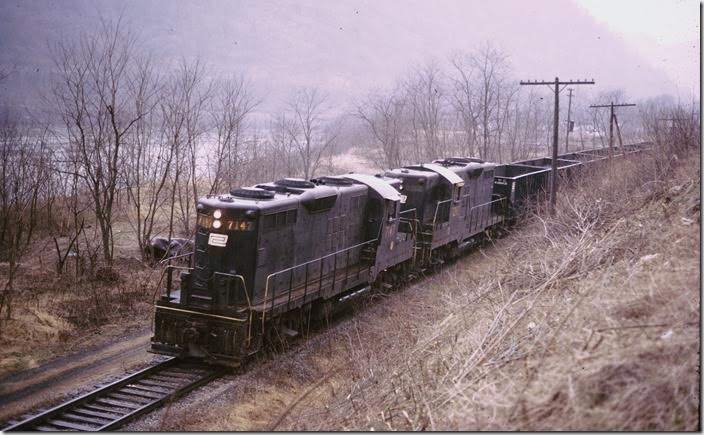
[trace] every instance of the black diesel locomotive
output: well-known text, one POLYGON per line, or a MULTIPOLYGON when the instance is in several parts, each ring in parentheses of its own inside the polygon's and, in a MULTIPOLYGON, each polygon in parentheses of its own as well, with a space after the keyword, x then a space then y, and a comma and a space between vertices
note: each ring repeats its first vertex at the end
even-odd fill
MULTIPOLYGON (((260 350, 267 339, 273 336, 295 336, 306 322, 328 316, 346 303, 374 288, 389 288, 414 276, 425 269, 458 255, 466 248, 475 244, 490 230, 511 220, 528 202, 548 186, 551 158, 497 165, 474 158, 455 157, 386 171, 375 176, 354 173, 306 180, 287 178, 275 182, 234 189, 228 194, 206 196, 197 203, 197 225, 190 267, 169 266, 166 271, 166 290, 156 304, 151 352, 179 356, 199 357, 214 363, 237 366, 248 356, 260 350), (180 271, 180 286, 172 290, 173 271, 180 271)), ((574 178, 584 166, 596 164, 606 158, 604 149, 560 155, 558 175, 574 178)), ((639 151, 639 145, 620 149, 621 154, 639 151)))

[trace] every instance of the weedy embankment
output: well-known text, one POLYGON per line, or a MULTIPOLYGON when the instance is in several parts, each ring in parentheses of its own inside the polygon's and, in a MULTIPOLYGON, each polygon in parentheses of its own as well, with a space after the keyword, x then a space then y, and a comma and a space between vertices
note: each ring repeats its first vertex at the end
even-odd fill
POLYGON ((431 429, 468 430, 627 429, 694 430, 699 425, 699 289, 700 167, 695 153, 664 165, 649 155, 637 156, 600 169, 574 186, 562 188, 554 218, 538 210, 511 234, 484 247, 413 287, 380 298, 311 340, 234 380, 239 385, 217 391, 218 399, 189 412, 181 418, 172 413, 165 426, 190 429, 431 429))
MULTIPOLYGON (((425 290, 417 289, 408 301, 402 293, 389 316, 364 326, 366 319, 351 327, 353 339, 343 346, 347 382, 337 388, 344 391, 317 411, 317 418, 303 410, 285 421, 290 428, 411 429, 697 429, 699 422, 699 278, 700 176, 697 156, 693 154, 658 173, 650 156, 638 156, 598 171, 578 185, 562 190, 554 218, 540 212, 508 238, 444 271, 425 290)), ((340 330, 340 339, 351 333, 340 330)))

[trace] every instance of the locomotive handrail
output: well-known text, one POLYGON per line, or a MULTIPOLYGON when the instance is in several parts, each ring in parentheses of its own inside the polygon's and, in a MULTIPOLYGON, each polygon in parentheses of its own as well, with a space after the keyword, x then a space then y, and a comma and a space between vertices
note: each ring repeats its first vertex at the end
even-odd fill
MULTIPOLYGON (((376 242, 380 239, 376 238, 343 249, 323 256, 279 271, 272 273, 267 276, 265 287, 265 293, 262 302, 264 309, 262 313, 262 325, 264 325, 266 314, 266 305, 268 301, 268 295, 271 278, 277 275, 288 272, 300 267, 309 265, 319 261, 321 262, 330 257, 339 255, 341 253, 372 243, 376 242)), ((272 294, 272 311, 275 299, 272 294)), ((291 287, 287 291, 292 292, 291 287)), ((322 264, 321 266, 321 274, 322 272, 322 264)))
POLYGON ((436 207, 432 224, 433 225, 433 229, 435 229, 438 212, 441 204, 448 203, 454 200, 451 197, 450 199, 444 200, 437 203, 436 207))
MULTIPOLYGON (((291 267, 275 272, 271 274, 266 278, 268 283, 269 278, 273 276, 278 274, 287 272, 296 268, 307 265, 307 264, 311 264, 317 261, 321 261, 331 256, 336 255, 349 250, 360 247, 367 244, 378 241, 378 237, 377 239, 372 239, 343 249, 326 255, 291 267)), ((266 297, 266 291, 265 294, 266 297)))
POLYGON ((414 216, 417 212, 417 208, 413 208, 411 209, 410 209, 402 211, 399 212, 399 218, 401 218, 401 215, 405 213, 413 212, 414 214, 414 216))
POLYGON ((250 298, 247 289, 245 281, 243 276, 238 274, 236 275, 217 271, 212 274, 215 275, 222 275, 240 279, 241 280, 245 295, 247 300, 247 304, 249 315, 249 319, 247 331, 247 343, 251 343, 252 333, 252 307, 250 298))
MULTIPOLYGON (((491 207, 489 207, 495 203, 502 203, 506 202, 506 198, 505 197, 501 197, 496 199, 495 199, 485 203, 476 205, 470 208, 467 215, 470 217, 470 225, 468 226, 472 227, 471 222, 471 215, 473 211, 474 210, 483 207, 487 208, 489 211, 489 215, 491 212, 491 207)), ((482 225, 486 222, 480 222, 482 225)))
POLYGON ((400 221, 404 221, 408 222, 412 225, 420 223, 418 219, 418 209, 416 208, 410 208, 407 210, 405 210, 398 213, 398 218, 400 221), (405 213, 411 213, 409 212, 413 212, 413 217, 407 218, 409 217, 402 217, 401 215, 405 213))
MULTIPOLYGON (((172 280, 172 273, 174 269, 181 270, 191 271, 195 268, 191 267, 171 265, 167 265, 162 273, 162 277, 159 282, 160 284, 163 279, 164 274, 167 274, 167 289, 166 296, 170 299, 171 288, 172 280)), ((251 309, 251 301, 249 295, 247 291, 246 283, 243 276, 238 274, 232 274, 218 271, 214 271, 212 275, 219 275, 226 276, 238 279, 241 281, 244 291, 247 300, 248 308, 251 309)))
POLYGON ((470 207, 470 211, 476 208, 478 208, 484 206, 489 205, 495 202, 505 201, 506 199, 505 197, 501 197, 482 204, 477 205, 473 207, 470 207))
POLYGON ((418 218, 417 215, 417 208, 413 208, 403 211, 399 212, 399 220, 404 221, 404 220, 410 223, 412 228, 412 233, 415 237, 417 231, 417 227, 420 223, 418 218), (402 217, 401 214, 407 213, 411 213, 409 212, 413 212, 413 217, 408 218, 406 217, 402 217))
MULTIPOLYGON (((473 212, 473 210, 489 206, 497 202, 502 202, 506 200, 506 198, 499 198, 494 200, 473 206, 474 207, 469 207, 468 211, 466 215, 470 217, 473 212)), ((450 199, 439 201, 436 206, 433 220, 432 225, 433 230, 436 228, 438 215, 440 206, 445 203, 452 201, 452 197, 450 199)), ((470 197, 470 193, 460 196, 461 200, 462 199, 470 197)))

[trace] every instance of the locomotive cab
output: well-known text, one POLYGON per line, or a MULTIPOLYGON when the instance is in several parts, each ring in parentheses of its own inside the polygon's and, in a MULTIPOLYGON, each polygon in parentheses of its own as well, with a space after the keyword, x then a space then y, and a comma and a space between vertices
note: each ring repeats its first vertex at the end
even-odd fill
POLYGON ((462 243, 495 220, 491 210, 491 192, 493 180, 493 169, 495 165, 473 158, 453 157, 425 164, 408 166, 387 171, 388 176, 397 177, 403 179, 403 189, 407 197, 403 213, 414 213, 421 230, 418 239, 422 254, 428 259, 431 250, 453 243, 462 243))
POLYGON ((195 250, 192 260, 192 271, 182 275, 181 286, 181 303, 187 306, 217 312, 228 311, 246 306, 252 297, 251 291, 255 268, 255 257, 259 219, 259 209, 248 203, 269 198, 268 192, 262 191, 240 189, 239 194, 255 201, 235 201, 232 196, 207 197, 199 202, 195 240, 195 250))

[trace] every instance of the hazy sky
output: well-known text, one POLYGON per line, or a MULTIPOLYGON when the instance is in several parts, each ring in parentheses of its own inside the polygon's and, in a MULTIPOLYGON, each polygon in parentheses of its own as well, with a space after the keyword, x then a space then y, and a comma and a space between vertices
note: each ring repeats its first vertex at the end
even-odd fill
POLYGON ((588 11, 596 20, 605 25, 614 33, 622 37, 627 44, 649 61, 651 65, 664 71, 677 86, 681 96, 686 98, 691 93, 698 94, 700 66, 700 3, 696 0, 575 0, 577 4, 588 11))
POLYGON ((75 39, 83 32, 92 32, 100 17, 113 18, 124 14, 125 22, 138 31, 142 45, 162 66, 184 58, 202 58, 215 74, 241 73, 252 80, 255 92, 263 97, 262 111, 277 110, 293 90, 307 86, 318 87, 332 96, 339 108, 373 89, 390 87, 409 72, 410 68, 430 61, 443 62, 446 69, 450 53, 475 49, 485 42, 495 45, 510 57, 513 79, 594 78, 598 85, 579 90, 581 96, 618 89, 624 90, 629 100, 673 93, 686 100, 699 95, 699 1, 691 0, 282 0, 0 0, 0 66, 8 66, 14 74, 0 86, 0 91, 20 105, 50 83, 53 65, 46 48, 54 41, 75 39))

